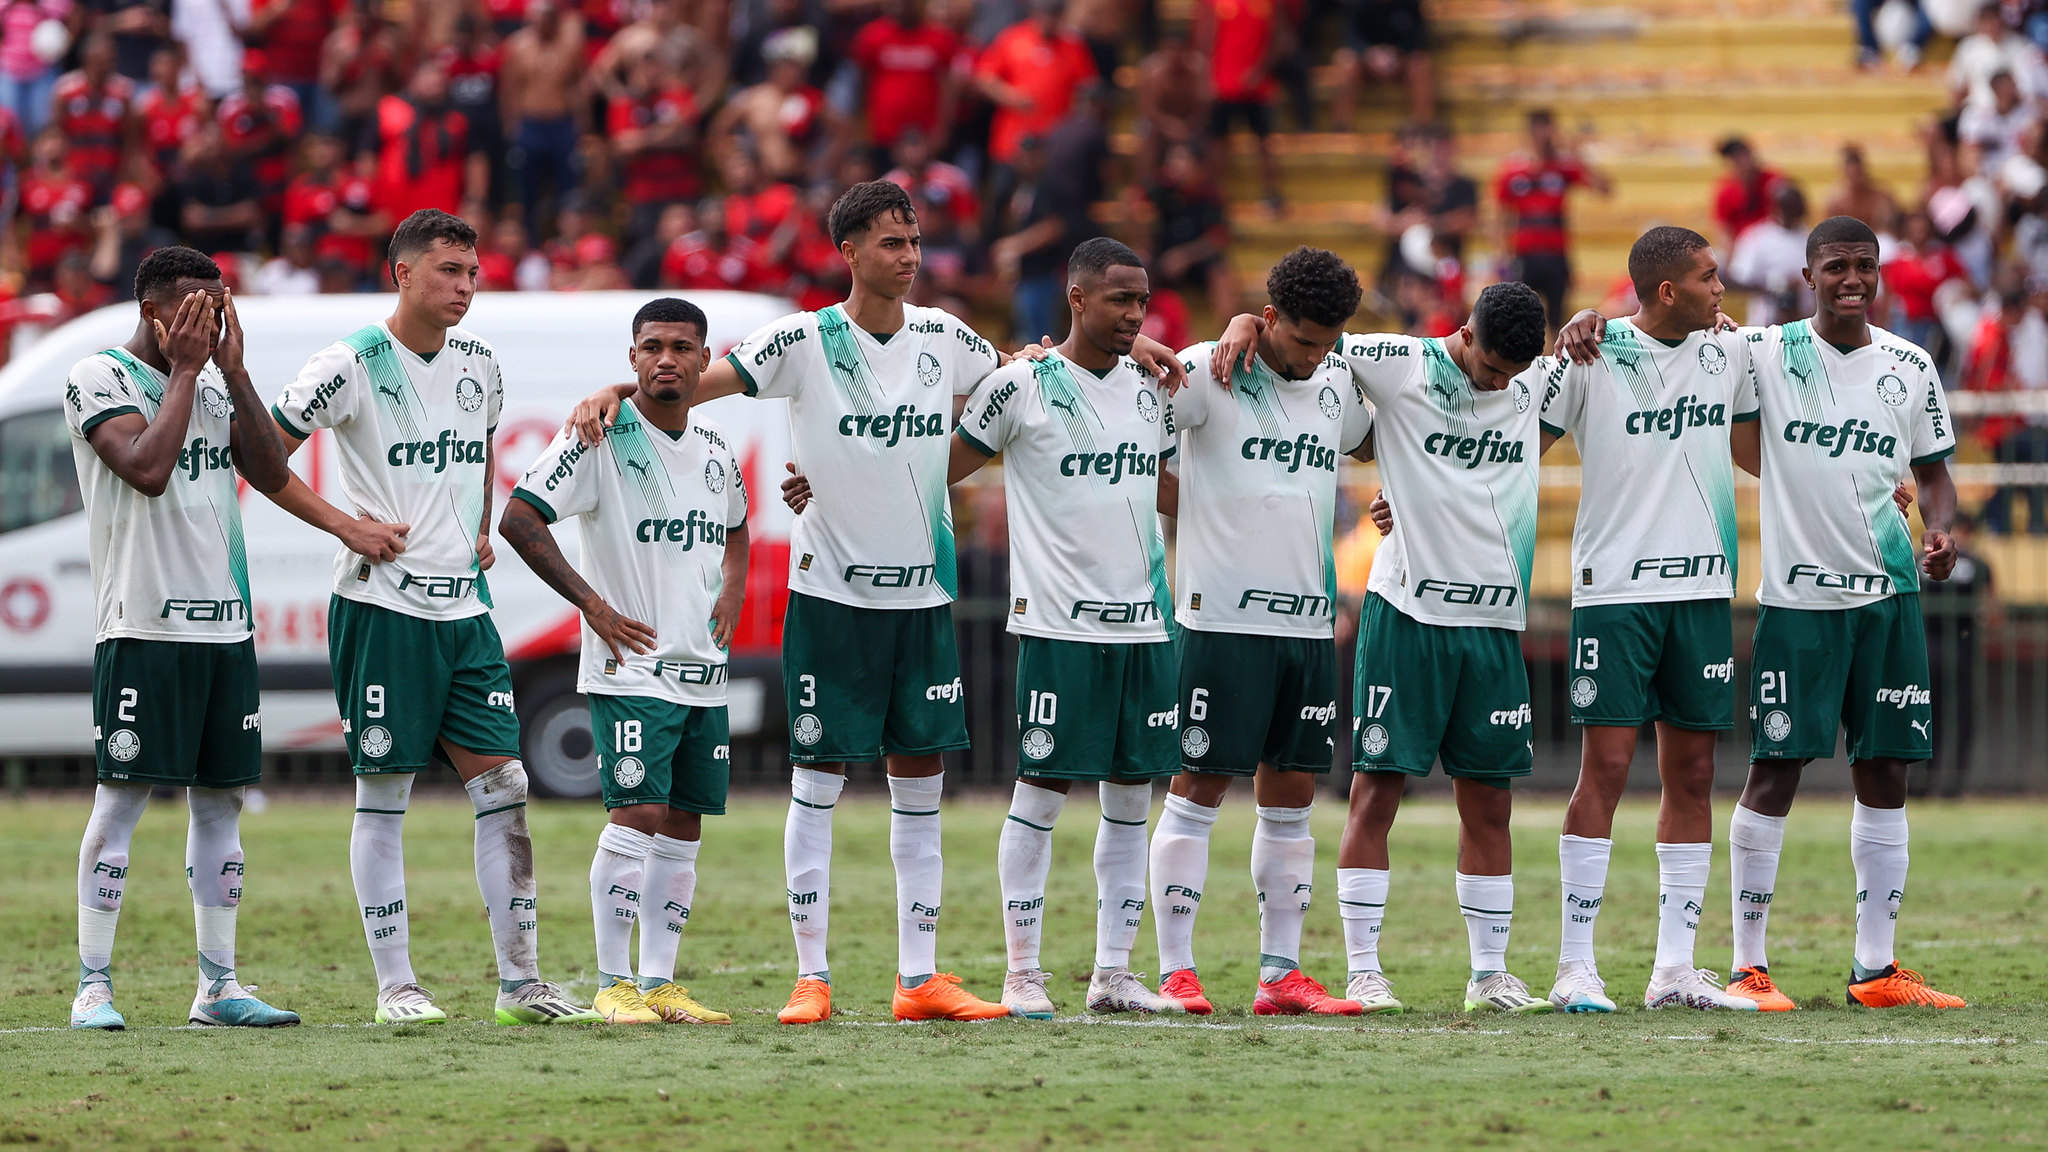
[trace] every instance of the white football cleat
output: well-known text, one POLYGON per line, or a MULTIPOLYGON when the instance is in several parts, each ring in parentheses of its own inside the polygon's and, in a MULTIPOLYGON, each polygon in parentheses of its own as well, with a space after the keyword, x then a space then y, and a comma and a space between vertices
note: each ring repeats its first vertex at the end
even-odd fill
POLYGON ((1398 1013, 1404 1011, 1404 1004, 1393 995, 1390 983, 1381 971, 1365 971, 1351 975, 1347 983, 1345 998, 1361 1005, 1367 1013, 1398 1013))
POLYGON ((1616 1011, 1616 1004, 1604 994, 1604 982, 1599 976, 1594 963, 1574 961, 1560 964, 1549 1000, 1560 1011, 1571 1013, 1612 1013, 1616 1011))
POLYGON ((1180 1014, 1186 1011, 1180 1001, 1158 995, 1144 985, 1141 977, 1126 968, 1106 969, 1097 968, 1091 976, 1087 1001, 1088 1011, 1105 1014, 1128 1012, 1163 1014, 1180 1014))
POLYGON ((1687 968, 1669 972, 1655 971, 1644 995, 1645 1009, 1680 1007, 1707 1010, 1718 1009, 1744 1011, 1758 1011, 1757 1001, 1727 993, 1712 970, 1687 968))
POLYGON ((1000 1002, 1010 1009, 1013 1016, 1042 1020, 1054 1019, 1056 1013, 1055 1005, 1051 1002, 1046 986, 1050 974, 1040 968, 1007 972, 1000 1002))
POLYGON ((378 994, 374 1019, 378 1023, 400 1024, 411 1023, 443 1023, 448 1019, 445 1012, 435 1004, 432 994, 416 983, 408 982, 381 989, 378 994))
POLYGON ((528 1025, 599 1023, 604 1019, 600 1014, 577 1004, 559 986, 535 979, 509 991, 501 991, 497 999, 496 1023, 509 1026, 528 1025))
POLYGON ((1555 1006, 1548 1000, 1531 995, 1526 984, 1520 979, 1505 971, 1488 972, 1478 980, 1468 981, 1463 1009, 1468 1012, 1485 1012, 1494 1011, 1515 1014, 1542 1014, 1552 1012, 1555 1006))

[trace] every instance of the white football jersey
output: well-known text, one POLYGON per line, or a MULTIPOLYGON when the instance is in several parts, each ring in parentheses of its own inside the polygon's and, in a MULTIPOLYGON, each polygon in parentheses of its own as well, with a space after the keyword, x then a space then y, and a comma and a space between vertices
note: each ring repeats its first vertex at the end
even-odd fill
POLYGON ((751 334, 727 356, 752 397, 788 397, 793 451, 816 496, 791 529, 790 590, 859 607, 909 609, 949 604, 957 592, 956 555, 946 478, 954 398, 969 394, 998 364, 994 347, 943 310, 905 305, 905 326, 883 341, 850 322, 841 305, 790 315, 751 334))
POLYGON ((210 362, 197 377, 184 444, 164 494, 150 498, 121 479, 94 451, 86 435, 102 421, 133 411, 154 422, 169 379, 118 347, 80 360, 68 376, 64 409, 88 522, 96 605, 95 643, 116 637, 189 642, 240 642, 252 634, 249 579, 230 439, 232 407, 225 381, 210 362))
POLYGON ((1912 466, 1943 460, 1957 445, 1940 381, 1925 350, 1872 325, 1870 344, 1845 353, 1815 336, 1808 320, 1778 326, 1747 331, 1761 412, 1762 484, 1762 567, 1759 601, 1768 606, 1811 609, 1848 608, 1919 590, 1919 546, 1891 497, 1912 466))
POLYGON ((1306 380, 1285 380, 1260 361, 1250 373, 1239 367, 1226 387, 1209 371, 1213 341, 1180 353, 1189 380, 1169 404, 1180 447, 1175 620, 1187 628, 1249 634, 1327 638, 1333 635, 1336 590, 1333 539, 1339 457, 1358 449, 1371 429, 1373 416, 1342 357, 1332 352, 1306 380))
POLYGON ((1447 353, 1442 339, 1347 334, 1338 346, 1365 398, 1375 406, 1375 454, 1396 524, 1375 554, 1367 588, 1416 621, 1435 625, 1523 629, 1535 546, 1540 445, 1537 392, 1550 365, 1542 358, 1498 392, 1477 391, 1447 353))
POLYGON ((587 624, 583 625, 578 687, 581 692, 651 697, 688 705, 722 705, 726 702, 727 653, 712 642, 712 610, 721 591, 727 532, 745 526, 748 499, 731 446, 716 426, 694 411, 679 438, 644 421, 629 399, 601 446, 584 447, 573 432, 559 433, 524 476, 512 496, 534 505, 550 523, 575 517, 581 542, 579 573, 613 609, 656 630, 655 650, 644 655, 627 650, 623 665, 587 624))
POLYGON ((1010 548, 1010 631, 1022 635, 1102 643, 1156 642, 1167 639, 1172 600, 1166 576, 1164 538, 1156 508, 1159 464, 1174 452, 1172 425, 1153 380, 1126 357, 1102 377, 1055 352, 1038 362, 1014 361, 985 378, 970 400, 957 435, 986 456, 1002 453, 1010 548))
POLYGON ((1627 319, 1609 320, 1598 360, 1585 366, 1558 357, 1548 371, 1540 418, 1545 432, 1574 437, 1582 462, 1582 483, 1572 545, 1573 606, 1731 598, 1739 548, 1729 434, 1732 424, 1758 418, 1746 340, 1734 333, 1693 332, 1675 346, 1646 334, 1627 319))
POLYGON ((491 346, 462 328, 449 328, 443 348, 427 360, 408 349, 380 321, 316 353, 273 405, 272 414, 295 436, 304 438, 317 428, 331 428, 338 449, 341 487, 350 511, 368 514, 380 522, 409 524, 404 552, 390 563, 375 563, 340 547, 335 560, 335 594, 426 619, 461 619, 486 612, 491 605, 476 546, 487 498, 486 458, 504 400, 500 372, 491 346))

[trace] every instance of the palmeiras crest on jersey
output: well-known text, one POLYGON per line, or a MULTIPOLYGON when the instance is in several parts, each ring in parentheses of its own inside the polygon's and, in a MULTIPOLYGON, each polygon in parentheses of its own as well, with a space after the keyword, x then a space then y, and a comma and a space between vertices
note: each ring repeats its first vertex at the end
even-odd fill
POLYGON ((1318 405, 1321 412, 1326 418, 1334 420, 1340 417, 1342 410, 1340 397, 1333 387, 1323 386, 1318 393, 1318 405))
POLYGON ((722 493, 726 486, 726 476, 724 467, 720 461, 715 459, 707 461, 704 471, 704 480, 707 488, 714 494, 722 493))
POLYGON ((202 389, 200 396, 202 410, 210 417, 218 419, 228 417, 230 410, 229 401, 225 394, 210 385, 202 389))
POLYGON ((1717 344, 1705 343, 1699 347, 1698 358, 1701 369, 1711 375, 1722 375, 1727 369, 1727 355, 1717 344))
POLYGON ((1876 388, 1879 398, 1890 407, 1901 407, 1906 403, 1909 394, 1907 386, 1899 376, 1892 374, 1886 374, 1879 379, 1876 388))
POLYGON ((1137 410, 1143 420, 1149 423, 1156 423, 1159 418, 1159 402, 1155 393, 1149 390, 1141 390, 1137 393, 1136 400, 1137 410))
POLYGON ((928 388, 936 386, 941 380, 943 373, 941 362, 931 352, 922 352, 919 357, 917 369, 918 380, 921 385, 928 388))
POLYGON ((484 389, 481 383, 473 377, 465 375, 458 380, 455 391, 457 402, 464 412, 474 412, 483 406, 484 398, 484 389))

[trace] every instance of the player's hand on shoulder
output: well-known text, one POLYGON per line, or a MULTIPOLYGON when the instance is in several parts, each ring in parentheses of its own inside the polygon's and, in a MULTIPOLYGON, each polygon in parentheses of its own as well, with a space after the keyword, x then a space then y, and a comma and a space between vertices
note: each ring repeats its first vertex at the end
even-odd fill
POLYGON ((1557 353, 1578 364, 1589 364, 1598 358, 1598 350, 1605 334, 1606 320, 1596 311, 1587 309, 1579 312, 1560 329, 1557 339, 1557 353))
POLYGON ((343 528, 340 534, 343 542, 352 553, 378 563, 391 562, 405 551, 409 525, 402 523, 387 523, 379 521, 366 514, 360 514, 343 528))
POLYGON ((584 618, 589 627, 608 647, 617 661, 625 662, 625 649, 644 655, 652 650, 656 640, 655 630, 649 625, 619 613, 606 602, 599 600, 596 604, 584 610, 584 618))
POLYGON ((1132 359, 1164 389, 1170 397, 1188 384, 1186 369, 1175 350, 1151 338, 1140 335, 1134 345, 1131 353, 1132 359))
POLYGON ((621 395, 615 386, 605 386, 578 402, 565 423, 562 431, 574 433, 584 446, 593 446, 601 442, 616 419, 622 404, 621 395))
POLYGON ((160 318, 155 321, 156 334, 160 347, 170 362, 173 375, 182 370, 199 371, 212 354, 212 331, 213 315, 210 301, 204 292, 195 292, 187 295, 179 302, 168 325, 160 318))
POLYGON ((794 514, 801 514, 814 497, 807 476, 798 472, 793 462, 788 462, 785 467, 791 475, 782 482, 781 488, 784 502, 794 514))
POLYGON ((1249 372, 1255 363, 1258 336, 1262 328, 1262 320, 1248 314, 1239 314, 1231 319, 1222 335, 1214 346, 1209 367, 1213 378, 1226 389, 1236 368, 1240 364, 1249 372))
POLYGON ((1922 562, 1923 572, 1931 579, 1939 581, 1948 579, 1954 569, 1957 558, 1957 548, 1951 536, 1945 531, 1930 529, 1922 534, 1923 553, 1922 562))

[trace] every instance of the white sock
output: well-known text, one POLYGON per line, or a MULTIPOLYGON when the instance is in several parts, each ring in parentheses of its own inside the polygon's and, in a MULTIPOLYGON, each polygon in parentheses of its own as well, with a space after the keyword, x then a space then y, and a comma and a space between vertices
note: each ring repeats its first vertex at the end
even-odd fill
POLYGON ((1461 872, 1456 874, 1456 894, 1467 928, 1471 970, 1476 973, 1506 970, 1505 955, 1508 947, 1514 896, 1512 875, 1488 876, 1467 875, 1461 872))
POLYGON ((1595 964, 1594 931, 1604 893, 1612 846, 1611 838, 1588 838, 1565 834, 1560 837, 1559 847, 1562 895, 1562 926, 1559 963, 1595 964))
POLYGON ((652 846, 652 835, 619 824, 607 823, 600 833, 589 876, 599 980, 601 987, 608 987, 618 979, 630 979, 633 975, 632 952, 633 929, 643 904, 641 893, 646 858, 652 846))
POLYGON ((526 818, 527 778, 522 763, 512 759, 465 782, 475 810, 475 866, 479 890, 487 906, 502 993, 539 979, 537 952, 537 891, 531 841, 526 818))
POLYGON ((111 782, 98 784, 92 811, 82 839, 78 871, 78 940, 80 963, 79 987, 89 983, 111 983, 110 965, 129 864, 129 854, 134 831, 149 801, 151 786, 143 783, 111 782))
POLYGON ((1656 850, 1659 862, 1659 912, 1655 967, 1661 973, 1693 968, 1697 931, 1711 869, 1712 843, 1657 843, 1656 850))
POLYGON ((350 864, 353 883, 379 990, 417 981, 409 957, 409 933, 402 835, 403 821, 415 775, 402 774, 356 776, 356 806, 350 841, 350 864))
POLYGON ((1101 819, 1098 826, 1093 859, 1098 895, 1096 927, 1095 964, 1098 968, 1128 968, 1147 897, 1147 846, 1146 825, 1152 794, 1151 784, 1121 784, 1105 781, 1099 784, 1101 819))
POLYGON ((829 921, 833 810, 845 785, 845 776, 795 766, 792 771, 792 800, 786 823, 784 844, 786 889, 797 956, 798 976, 829 980, 827 945, 829 921))
POLYGON ((218 790, 195 787, 187 789, 188 803, 187 875, 195 909, 200 994, 209 997, 240 994, 235 975, 235 934, 237 910, 243 891, 244 857, 239 838, 239 822, 246 788, 218 790))
POLYGON ((1380 933, 1390 886, 1390 870, 1339 868, 1337 872, 1339 911, 1343 926, 1347 956, 1347 975, 1382 971, 1378 953, 1380 933))
POLYGON ((1769 817, 1737 805, 1731 815, 1729 835, 1731 862, 1733 969, 1767 968, 1766 943, 1767 924, 1784 837, 1785 817, 1769 817))
POLYGON ((943 772, 929 777, 889 777, 891 813, 889 845, 896 876, 898 919, 898 973, 905 988, 916 987, 936 971, 936 928, 941 906, 943 867, 939 805, 943 787, 943 772))
POLYGON ((1150 843, 1150 883, 1162 978, 1174 972, 1195 967, 1192 942, 1195 922, 1208 869, 1210 833, 1219 814, 1218 809, 1205 807, 1187 798, 1169 793, 1150 843))
POLYGON ((1066 794, 1042 788, 1020 779, 1015 785, 1012 802, 1000 833, 997 857, 999 882, 1004 905, 1004 929, 1008 969, 1014 972, 1040 968, 1045 889, 1051 862, 1052 829, 1065 803, 1066 794))
POLYGON ((680 840, 656 833, 645 862, 641 885, 642 901, 638 976, 643 991, 673 980, 681 934, 688 921, 697 880, 696 865, 702 840, 680 840))
POLYGON ((1856 875, 1857 891, 1854 961, 1860 977, 1873 974, 1895 963, 1896 922, 1908 871, 1909 858, 1907 817, 1904 807, 1892 809, 1869 808, 1856 801, 1851 821, 1851 851, 1856 875))
POLYGON ((1273 983, 1299 967, 1300 938, 1312 892, 1315 846, 1309 823, 1313 805, 1296 808, 1259 806, 1250 859, 1260 921, 1260 982, 1273 983))

